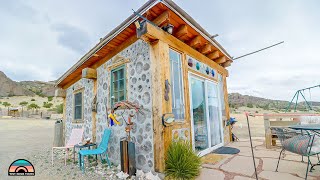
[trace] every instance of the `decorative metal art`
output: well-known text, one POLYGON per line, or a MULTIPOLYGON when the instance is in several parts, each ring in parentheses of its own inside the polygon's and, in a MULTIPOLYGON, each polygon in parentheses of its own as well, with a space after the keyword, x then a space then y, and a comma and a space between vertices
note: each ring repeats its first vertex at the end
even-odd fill
POLYGON ((130 131, 131 131, 134 124, 131 120, 132 116, 133 118, 135 114, 134 115, 131 111, 128 117, 128 121, 127 122, 123 116, 126 110, 135 110, 136 113, 144 114, 141 110, 138 104, 135 104, 131 102, 127 101, 122 101, 117 103, 116 103, 111 111, 111 114, 109 116, 110 120, 111 119, 119 125, 121 123, 116 120, 116 117, 114 113, 117 110, 123 110, 123 112, 119 115, 121 116, 123 120, 126 124, 125 130, 127 134, 127 141, 129 141, 131 140, 130 131), (111 116, 110 116, 111 115, 113 115, 113 117, 111 116))
POLYGON ((165 96, 164 97, 166 101, 169 101, 169 96, 170 88, 170 84, 167 78, 165 81, 165 96))

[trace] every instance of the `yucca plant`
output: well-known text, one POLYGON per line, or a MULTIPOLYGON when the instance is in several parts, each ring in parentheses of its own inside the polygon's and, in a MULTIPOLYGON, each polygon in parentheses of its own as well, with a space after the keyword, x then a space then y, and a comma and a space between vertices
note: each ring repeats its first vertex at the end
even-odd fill
POLYGON ((191 145, 189 141, 185 141, 179 140, 181 141, 173 142, 171 143, 166 153, 165 160, 165 174, 167 178, 172 179, 183 180, 194 179, 198 176, 200 172, 201 160, 193 150, 191 145))

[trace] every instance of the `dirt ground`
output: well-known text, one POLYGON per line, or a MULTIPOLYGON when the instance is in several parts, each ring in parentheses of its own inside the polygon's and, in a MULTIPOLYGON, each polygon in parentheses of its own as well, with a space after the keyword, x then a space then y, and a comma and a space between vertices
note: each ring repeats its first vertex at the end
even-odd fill
MULTIPOLYGON (((89 179, 101 179, 101 177, 97 174, 86 173, 85 175, 82 174, 77 165, 75 165, 69 160, 66 167, 64 164, 63 153, 58 154, 53 167, 51 164, 51 150, 53 139, 54 120, 26 119, 0 119, 0 179, 8 179, 7 172, 8 174, 8 168, 13 161, 19 159, 28 159, 34 166, 36 175, 33 179, 89 179)), ((22 179, 20 178, 16 178, 10 177, 10 179, 22 179)))
MULTIPOLYGON (((239 139, 248 139, 249 137, 247 121, 246 117, 244 113, 240 114, 230 114, 230 116, 236 118, 236 119, 238 122, 234 125, 233 132, 239 139)), ((249 121, 251 133, 252 137, 264 137, 264 121, 262 116, 259 116, 255 117, 249 117, 249 121)))

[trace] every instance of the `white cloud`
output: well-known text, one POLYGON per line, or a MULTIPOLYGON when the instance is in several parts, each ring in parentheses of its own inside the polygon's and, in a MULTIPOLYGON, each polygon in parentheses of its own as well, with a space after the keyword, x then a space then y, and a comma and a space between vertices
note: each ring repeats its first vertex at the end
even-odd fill
MULTIPOLYGON (((180 6, 211 34, 220 34, 217 39, 229 52, 232 56, 236 57, 272 44, 284 40, 284 44, 257 54, 235 61, 229 69, 228 87, 230 92, 234 92, 271 98, 289 100, 297 89, 318 84, 320 62, 318 54, 320 35, 320 26, 318 22, 320 15, 318 9, 320 2, 313 0, 307 2, 296 0, 282 0, 258 1, 254 0, 242 1, 235 0, 225 1, 212 1, 208 0, 200 2, 176 0, 175 2, 180 6)), ((80 1, 73 0, 67 1, 33 0, 29 1, 7 1, 1 4, 0 11, 0 69, 6 73, 15 80, 55 80, 69 68, 104 36, 132 13, 132 9, 137 9, 146 1, 134 1, 130 0, 114 1, 110 0, 80 1)), ((314 96, 320 100, 320 96, 314 96)))

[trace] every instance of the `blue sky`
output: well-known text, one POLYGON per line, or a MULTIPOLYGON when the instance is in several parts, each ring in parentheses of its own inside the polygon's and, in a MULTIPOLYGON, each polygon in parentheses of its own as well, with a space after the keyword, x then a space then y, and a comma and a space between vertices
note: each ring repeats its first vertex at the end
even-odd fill
MULTIPOLYGON (((264 47, 280 41, 285 41, 285 43, 269 50, 236 61, 228 68, 230 75, 228 79, 228 86, 229 92, 236 92, 270 98, 289 100, 293 95, 296 89, 319 84, 320 69, 319 48, 320 32, 319 15, 320 1, 312 0, 305 1, 299 0, 270 0, 266 1, 256 0, 224 0, 214 1, 210 0, 192 1, 175 0, 175 2, 197 21, 211 34, 219 34, 217 39, 231 55, 235 57, 264 47)), ((55 80, 76 62, 106 34, 132 14, 132 9, 138 9, 146 0, 139 0, 107 0, 79 1, 71 0, 65 1, 33 0, 27 1, 11 0, 1 2, 0 11, 0 70, 4 71, 9 77, 17 81, 24 80, 55 80)), ((320 89, 313 92, 313 100, 320 100, 320 89)))

